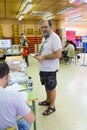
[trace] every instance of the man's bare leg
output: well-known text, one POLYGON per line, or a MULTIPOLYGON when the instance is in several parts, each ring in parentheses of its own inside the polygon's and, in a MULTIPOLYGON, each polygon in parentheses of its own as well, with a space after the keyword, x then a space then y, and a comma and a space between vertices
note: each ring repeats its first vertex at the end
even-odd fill
POLYGON ((56 105, 53 104, 55 104, 56 94, 56 90, 54 89, 52 90, 46 90, 47 96, 47 101, 51 102, 50 103, 50 107, 52 108, 56 105))

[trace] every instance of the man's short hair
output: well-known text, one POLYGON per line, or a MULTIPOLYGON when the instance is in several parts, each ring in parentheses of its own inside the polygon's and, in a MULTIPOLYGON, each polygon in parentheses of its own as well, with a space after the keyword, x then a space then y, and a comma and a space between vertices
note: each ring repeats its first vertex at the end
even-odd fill
POLYGON ((7 74, 9 73, 9 67, 6 62, 0 62, 0 78, 2 78, 7 74))
POLYGON ((48 23, 51 28, 52 24, 50 20, 48 20, 48 23))
POLYGON ((46 21, 47 21, 49 26, 50 26, 51 28, 52 24, 50 20, 43 19, 40 23, 41 24, 46 21))

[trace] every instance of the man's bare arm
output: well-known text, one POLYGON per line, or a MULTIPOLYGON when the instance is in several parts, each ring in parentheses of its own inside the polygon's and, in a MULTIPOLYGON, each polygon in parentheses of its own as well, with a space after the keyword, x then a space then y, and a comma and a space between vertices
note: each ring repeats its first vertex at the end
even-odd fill
POLYGON ((61 58, 61 49, 58 50, 51 54, 42 56, 43 55, 36 55, 35 58, 40 61, 45 60, 49 60, 59 58, 61 58))
POLYGON ((33 123, 35 120, 35 116, 33 111, 31 109, 31 112, 28 112, 30 113, 23 117, 23 118, 30 123, 33 123))

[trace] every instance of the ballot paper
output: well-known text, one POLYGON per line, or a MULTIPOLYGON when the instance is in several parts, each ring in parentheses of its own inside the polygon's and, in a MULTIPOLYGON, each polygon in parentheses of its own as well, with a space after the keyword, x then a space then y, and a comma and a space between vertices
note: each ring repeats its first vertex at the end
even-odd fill
POLYGON ((10 91, 14 91, 19 92, 25 101, 27 101, 28 93, 26 92, 27 88, 25 88, 21 85, 17 84, 19 83, 14 83, 14 84, 6 87, 5 90, 10 91))
POLYGON ((27 77, 26 73, 16 71, 14 72, 10 72, 9 75, 8 84, 11 85, 15 83, 22 84, 27 82, 28 78, 28 75, 27 77))
POLYGON ((24 60, 8 60, 7 63, 9 65, 10 71, 20 71, 26 73, 27 67, 27 65, 24 60))

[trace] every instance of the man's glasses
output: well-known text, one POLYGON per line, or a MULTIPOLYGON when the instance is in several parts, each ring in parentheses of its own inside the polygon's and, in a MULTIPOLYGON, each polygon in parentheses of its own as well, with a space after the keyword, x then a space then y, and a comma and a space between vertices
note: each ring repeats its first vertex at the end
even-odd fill
POLYGON ((42 26, 41 29, 46 29, 50 26, 42 26))

